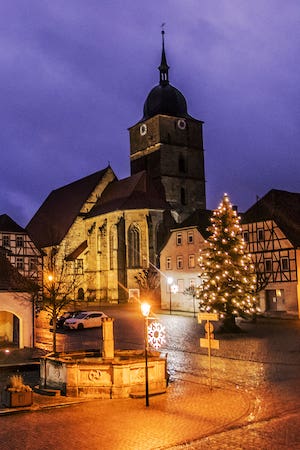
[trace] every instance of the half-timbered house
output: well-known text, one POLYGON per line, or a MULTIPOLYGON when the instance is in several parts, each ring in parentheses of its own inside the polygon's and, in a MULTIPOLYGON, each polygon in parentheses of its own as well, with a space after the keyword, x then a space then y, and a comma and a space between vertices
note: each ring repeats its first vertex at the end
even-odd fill
POLYGON ((294 193, 273 189, 260 199, 244 214, 242 219, 243 237, 253 258, 258 277, 258 284, 261 289, 259 294, 261 310, 266 314, 291 314, 300 316, 300 286, 299 282, 300 272, 300 193, 294 193))

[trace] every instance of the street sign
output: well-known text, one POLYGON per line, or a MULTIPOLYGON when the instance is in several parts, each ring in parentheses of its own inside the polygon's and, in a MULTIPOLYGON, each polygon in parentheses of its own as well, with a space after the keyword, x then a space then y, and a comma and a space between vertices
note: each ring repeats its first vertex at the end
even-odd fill
POLYGON ((200 338, 200 347, 210 348, 215 349, 219 349, 219 340, 213 339, 200 338))
POLYGON ((218 321, 219 319, 218 314, 216 313, 198 313, 198 323, 201 323, 202 320, 209 320, 218 321))
POLYGON ((208 322, 206 322, 205 327, 204 326, 206 332, 211 334, 212 332, 213 334, 214 328, 214 327, 212 323, 208 322))

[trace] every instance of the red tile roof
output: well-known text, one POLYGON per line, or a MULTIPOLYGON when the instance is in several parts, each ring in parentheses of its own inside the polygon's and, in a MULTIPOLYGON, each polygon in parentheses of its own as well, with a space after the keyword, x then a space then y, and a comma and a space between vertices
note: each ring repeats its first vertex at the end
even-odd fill
POLYGON ((36 213, 26 227, 28 233, 36 245, 40 248, 56 245, 60 243, 75 220, 84 204, 107 172, 112 169, 108 167, 58 189, 52 191, 36 213))
POLYGON ((146 171, 142 171, 127 178, 117 181, 115 181, 108 185, 104 192, 90 212, 86 217, 93 217, 117 210, 144 209, 153 209, 166 210, 171 208, 158 192, 147 175, 146 171))
POLYGON ((242 223, 246 223, 259 222, 269 220, 273 220, 281 229, 295 247, 300 247, 300 193, 293 193, 285 191, 272 189, 263 197, 259 200, 242 215, 242 223))

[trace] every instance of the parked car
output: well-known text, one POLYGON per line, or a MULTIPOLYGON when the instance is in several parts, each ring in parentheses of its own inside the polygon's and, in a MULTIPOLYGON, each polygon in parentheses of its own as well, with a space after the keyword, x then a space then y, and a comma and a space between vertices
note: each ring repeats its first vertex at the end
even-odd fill
POLYGON ((74 317, 66 319, 64 323, 64 327, 70 329, 80 329, 97 327, 101 327, 102 325, 103 318, 107 318, 108 316, 102 312, 100 311, 84 311, 86 312, 82 312, 74 317))
POLYGON ((76 316, 82 312, 81 310, 79 311, 68 311, 64 312, 61 316, 59 316, 57 320, 56 327, 57 329, 61 329, 64 327, 64 323, 67 319, 76 317, 76 316))
MULTIPOLYGON (((77 311, 65 311, 62 315, 58 316, 56 324, 56 328, 58 329, 62 329, 64 324, 65 320, 69 318, 74 317, 83 311, 79 310, 77 311)), ((50 321, 50 326, 53 326, 53 318, 51 318, 50 321)))

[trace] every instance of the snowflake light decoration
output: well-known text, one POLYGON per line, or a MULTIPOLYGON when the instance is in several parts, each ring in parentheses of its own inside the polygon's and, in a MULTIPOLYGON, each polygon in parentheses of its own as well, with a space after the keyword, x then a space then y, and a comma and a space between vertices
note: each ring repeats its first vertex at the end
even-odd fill
POLYGON ((165 335, 165 327, 157 321, 153 321, 148 327, 148 343, 157 350, 158 349, 166 342, 165 335))

